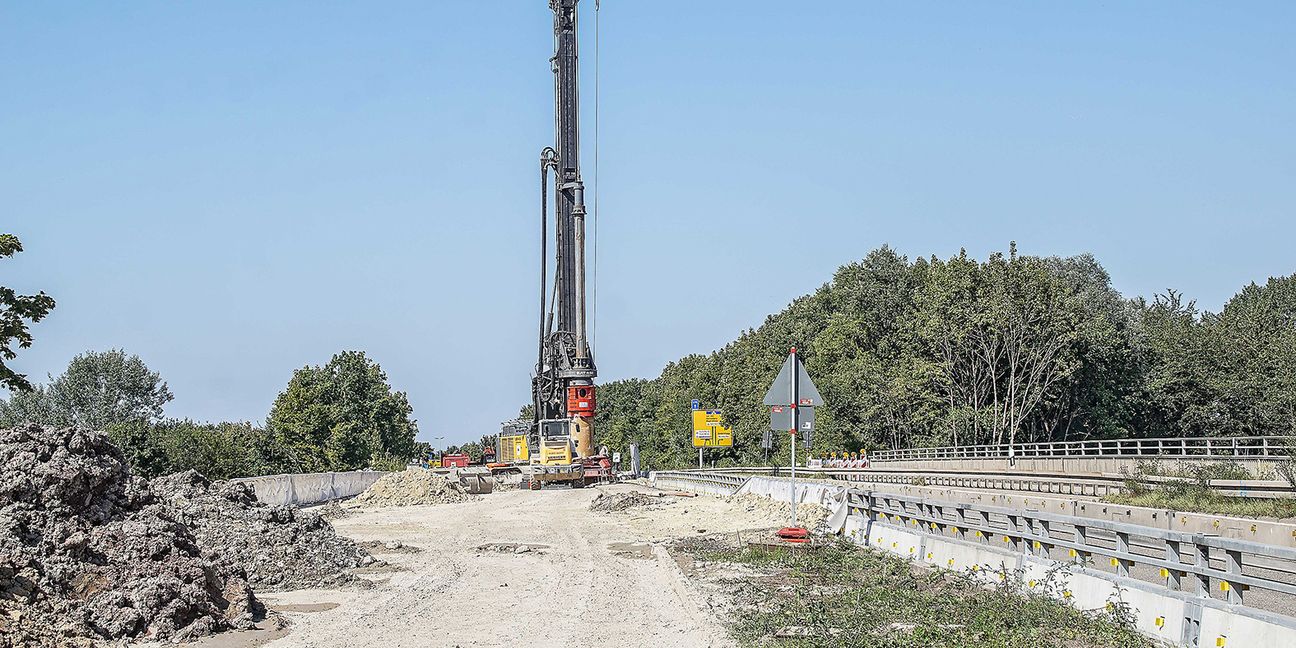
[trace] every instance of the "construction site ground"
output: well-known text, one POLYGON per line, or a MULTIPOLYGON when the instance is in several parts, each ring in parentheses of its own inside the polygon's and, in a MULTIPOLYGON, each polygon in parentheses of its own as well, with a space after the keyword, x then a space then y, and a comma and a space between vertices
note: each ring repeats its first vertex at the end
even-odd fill
POLYGON ((663 543, 672 539, 706 534, 766 530, 785 524, 786 509, 765 502, 708 497, 662 497, 663 502, 606 513, 589 510, 599 493, 654 492, 651 488, 628 483, 583 489, 555 488, 538 491, 500 491, 465 502, 425 506, 357 507, 333 521, 338 533, 368 544, 372 553, 391 565, 362 575, 376 582, 371 589, 309 590, 261 594, 262 601, 289 622, 286 628, 225 633, 193 644, 205 648, 331 648, 455 646, 572 646, 612 637, 618 645, 723 646, 733 645, 697 588, 692 588, 663 543))

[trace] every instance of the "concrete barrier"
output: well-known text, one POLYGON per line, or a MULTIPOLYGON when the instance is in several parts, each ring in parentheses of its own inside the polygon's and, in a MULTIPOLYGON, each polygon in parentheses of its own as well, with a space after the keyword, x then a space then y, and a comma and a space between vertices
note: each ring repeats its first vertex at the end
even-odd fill
POLYGON ((251 484, 259 501, 273 505, 287 504, 304 506, 352 497, 361 493, 386 473, 381 471, 353 471, 298 474, 287 474, 233 479, 229 481, 251 484))
MULTIPOLYGON (((798 480, 796 486, 796 500, 798 504, 805 503, 817 504, 832 511, 842 499, 846 487, 829 483, 798 480)), ((785 502, 792 502, 793 490, 787 478, 761 477, 752 477, 747 480, 736 494, 754 494, 785 502)))
POLYGON ((987 585, 1003 578, 1020 579, 1024 588, 1058 597, 1080 609, 1102 610, 1115 601, 1126 606, 1141 633, 1172 645, 1189 647, 1210 646, 1235 646, 1275 648, 1296 648, 1296 619, 1186 593, 1167 590, 1150 583, 1085 567, 945 536, 935 536, 876 521, 871 522, 861 515, 851 515, 846 522, 843 534, 854 542, 938 568, 970 573, 987 585))

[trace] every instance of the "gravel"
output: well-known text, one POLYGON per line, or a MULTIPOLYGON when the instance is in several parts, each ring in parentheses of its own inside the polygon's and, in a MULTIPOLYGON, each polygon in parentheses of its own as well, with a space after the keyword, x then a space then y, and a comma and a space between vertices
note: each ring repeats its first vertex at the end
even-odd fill
POLYGON ((623 511, 633 508, 664 503, 670 503, 674 500, 664 500, 660 497, 636 491, 612 493, 601 492, 595 500, 590 504, 589 510, 599 512, 614 512, 623 511))

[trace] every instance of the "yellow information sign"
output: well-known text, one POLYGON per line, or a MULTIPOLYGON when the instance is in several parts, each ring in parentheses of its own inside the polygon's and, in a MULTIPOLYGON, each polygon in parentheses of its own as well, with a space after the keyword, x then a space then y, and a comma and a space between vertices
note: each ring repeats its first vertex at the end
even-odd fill
POLYGON ((733 443, 733 434, 731 429, 721 425, 722 417, 720 410, 705 410, 699 409, 692 412, 693 424, 693 446, 698 447, 731 447, 733 443))

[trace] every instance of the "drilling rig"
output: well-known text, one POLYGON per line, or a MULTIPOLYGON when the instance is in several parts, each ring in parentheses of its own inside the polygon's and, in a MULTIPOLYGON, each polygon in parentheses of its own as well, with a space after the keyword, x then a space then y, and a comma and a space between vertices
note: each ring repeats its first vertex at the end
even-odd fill
POLYGON ((543 149, 539 158, 541 191, 538 353, 532 385, 533 419, 506 423, 500 438, 526 433, 531 450, 528 469, 523 471, 523 478, 533 488, 548 482, 568 482, 577 487, 612 476, 609 459, 594 447, 595 384, 597 371, 587 334, 586 229, 585 188, 581 178, 579 160, 578 0, 551 0, 555 46, 551 64, 554 77, 555 143, 543 149), (548 213, 551 176, 553 192, 552 231, 548 213), (549 277, 551 231, 553 239, 553 268, 552 285, 549 277))

